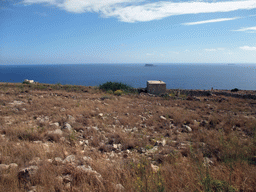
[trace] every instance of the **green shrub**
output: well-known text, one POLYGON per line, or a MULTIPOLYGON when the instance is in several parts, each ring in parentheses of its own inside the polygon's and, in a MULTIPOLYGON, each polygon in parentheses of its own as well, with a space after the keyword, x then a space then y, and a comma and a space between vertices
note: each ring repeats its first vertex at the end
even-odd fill
POLYGON ((115 82, 107 82, 99 86, 99 89, 106 91, 112 90, 114 92, 118 90, 126 91, 130 91, 132 88, 132 87, 126 84, 119 82, 121 83, 115 82))
POLYGON ((23 81, 22 84, 31 84, 27 81, 23 81))
POLYGON ((122 93, 122 90, 117 90, 114 92, 114 96, 115 95, 119 96, 122 95, 123 91, 122 93))
POLYGON ((109 94, 113 94, 113 91, 112 90, 108 90, 107 93, 109 94))
POLYGON ((233 88, 235 89, 231 89, 231 92, 238 92, 240 90, 237 88, 233 88))

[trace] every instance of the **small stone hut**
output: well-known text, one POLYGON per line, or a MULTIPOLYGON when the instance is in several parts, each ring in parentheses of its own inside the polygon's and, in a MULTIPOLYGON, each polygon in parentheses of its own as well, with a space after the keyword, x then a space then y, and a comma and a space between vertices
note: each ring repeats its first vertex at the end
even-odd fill
POLYGON ((155 94, 157 95, 162 94, 166 92, 166 83, 160 80, 159 81, 151 80, 149 81, 147 81, 147 93, 155 94))

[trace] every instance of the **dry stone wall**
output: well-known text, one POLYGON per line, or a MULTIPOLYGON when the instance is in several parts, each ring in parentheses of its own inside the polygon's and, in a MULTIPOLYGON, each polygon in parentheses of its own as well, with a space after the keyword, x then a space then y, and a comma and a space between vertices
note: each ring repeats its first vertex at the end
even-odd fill
POLYGON ((185 90, 171 89, 173 90, 168 90, 168 92, 178 92, 183 95, 196 96, 210 96, 214 94, 214 95, 223 96, 238 98, 247 99, 251 99, 256 100, 256 92, 256 91, 252 91, 254 92, 253 93, 255 92, 255 93, 255 94, 238 93, 233 93, 225 91, 219 91, 201 90, 185 90))

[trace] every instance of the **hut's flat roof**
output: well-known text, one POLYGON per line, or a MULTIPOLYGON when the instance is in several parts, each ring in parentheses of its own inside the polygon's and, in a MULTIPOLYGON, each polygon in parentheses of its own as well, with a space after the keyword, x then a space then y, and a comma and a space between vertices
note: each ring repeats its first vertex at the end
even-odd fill
POLYGON ((149 80, 151 81, 146 81, 150 84, 165 84, 165 82, 158 80, 160 81, 153 80, 149 80))

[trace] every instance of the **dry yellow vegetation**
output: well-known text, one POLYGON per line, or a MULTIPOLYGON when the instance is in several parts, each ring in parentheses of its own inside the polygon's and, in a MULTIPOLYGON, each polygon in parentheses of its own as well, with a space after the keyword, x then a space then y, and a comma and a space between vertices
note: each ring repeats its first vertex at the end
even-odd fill
POLYGON ((138 94, 124 93, 120 95, 104 92, 95 87, 53 85, 37 84, 33 85, 0 83, 0 191, 16 192, 21 191, 35 191, 39 192, 52 191, 117 191, 150 191, 154 192, 185 191, 256 191, 256 100, 244 99, 212 95, 203 97, 188 97, 184 95, 156 97, 145 93, 138 94))

